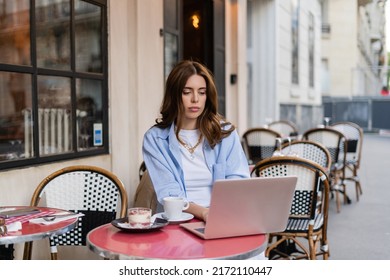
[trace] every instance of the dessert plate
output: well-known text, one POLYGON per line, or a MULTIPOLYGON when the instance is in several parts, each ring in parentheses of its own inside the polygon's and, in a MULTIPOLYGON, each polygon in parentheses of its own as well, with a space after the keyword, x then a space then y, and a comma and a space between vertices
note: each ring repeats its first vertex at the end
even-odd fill
POLYGON ((138 233, 149 232, 161 229, 162 228, 169 224, 169 223, 166 219, 162 218, 155 218, 153 223, 151 223, 150 227, 142 228, 137 228, 131 227, 129 223, 128 222, 128 218, 127 217, 118 219, 112 221, 111 224, 117 228, 122 230, 123 231, 133 233, 138 233))
POLYGON ((156 218, 157 219, 163 219, 168 220, 169 223, 172 224, 182 223, 190 220, 194 218, 194 216, 192 214, 183 212, 181 217, 178 219, 173 219, 175 220, 169 219, 167 218, 164 213, 158 213, 154 215, 156 218))

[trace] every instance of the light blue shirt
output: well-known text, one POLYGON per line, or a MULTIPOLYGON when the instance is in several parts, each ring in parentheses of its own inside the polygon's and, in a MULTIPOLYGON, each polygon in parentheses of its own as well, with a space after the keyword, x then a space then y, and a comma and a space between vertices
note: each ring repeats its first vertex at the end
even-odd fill
MULTIPOLYGON (((180 144, 177 139, 175 133, 175 127, 173 123, 170 128, 164 128, 152 127, 145 133, 143 143, 143 157, 156 193, 158 201, 161 205, 163 198, 169 196, 186 197, 186 190, 180 152, 179 148, 180 144)), ((236 129, 229 136, 225 138, 212 149, 206 140, 202 147, 206 163, 212 174, 212 181, 219 179, 242 178, 250 178, 248 161, 242 147, 240 139, 236 129)))

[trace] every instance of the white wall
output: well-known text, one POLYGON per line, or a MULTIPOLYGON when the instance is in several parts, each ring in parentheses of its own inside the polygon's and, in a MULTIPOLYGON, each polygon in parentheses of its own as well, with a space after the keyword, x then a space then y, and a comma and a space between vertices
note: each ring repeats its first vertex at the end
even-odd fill
POLYGON ((249 72, 248 74, 249 84, 248 108, 250 115, 248 120, 251 127, 264 125, 267 118, 274 118, 278 113, 276 86, 276 70, 278 58, 278 53, 276 49, 276 43, 278 31, 276 25, 277 24, 275 6, 276 1, 272 0, 255 0, 251 2, 251 7, 248 11, 248 16, 251 20, 248 24, 248 37, 249 43, 247 49, 247 56, 249 72))
POLYGON ((247 0, 227 1, 225 3, 225 22, 226 38, 225 42, 226 60, 225 64, 226 70, 226 115, 227 119, 236 125, 239 134, 242 135, 247 129, 248 117, 247 110, 248 106, 247 101, 247 74, 246 51, 247 38, 246 37, 246 4, 247 0), (237 74, 237 83, 232 85, 230 82, 230 74, 237 74))
POLYGON ((163 94, 164 79, 163 74, 163 39, 158 32, 163 26, 163 12, 162 1, 144 0, 124 0, 116 1, 111 0, 110 11, 110 33, 109 37, 110 51, 109 59, 110 63, 110 87, 111 115, 110 119, 111 135, 112 168, 114 172, 122 178, 128 187, 128 193, 131 203, 138 181, 138 168, 142 160, 142 142, 145 131, 154 124, 156 118, 159 114, 159 109, 163 94))

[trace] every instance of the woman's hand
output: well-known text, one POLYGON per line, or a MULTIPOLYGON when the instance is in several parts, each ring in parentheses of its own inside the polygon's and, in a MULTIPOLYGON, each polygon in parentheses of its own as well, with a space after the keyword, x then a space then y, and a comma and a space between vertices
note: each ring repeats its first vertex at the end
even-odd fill
POLYGON ((202 220, 206 222, 208 217, 209 209, 207 208, 191 202, 188 209, 184 211, 194 215, 195 218, 202 220))
POLYGON ((202 213, 202 218, 205 223, 207 220, 208 215, 209 211, 209 208, 205 208, 203 212, 202 213))

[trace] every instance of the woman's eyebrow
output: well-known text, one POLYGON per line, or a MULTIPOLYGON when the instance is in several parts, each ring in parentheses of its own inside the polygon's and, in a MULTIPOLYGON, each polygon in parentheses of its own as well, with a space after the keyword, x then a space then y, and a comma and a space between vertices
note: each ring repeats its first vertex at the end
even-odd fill
MULTIPOLYGON (((192 87, 184 87, 183 90, 187 90, 185 89, 190 90, 194 90, 194 88, 192 87)), ((205 90, 208 88, 206 87, 202 87, 198 88, 198 90, 205 90)))

